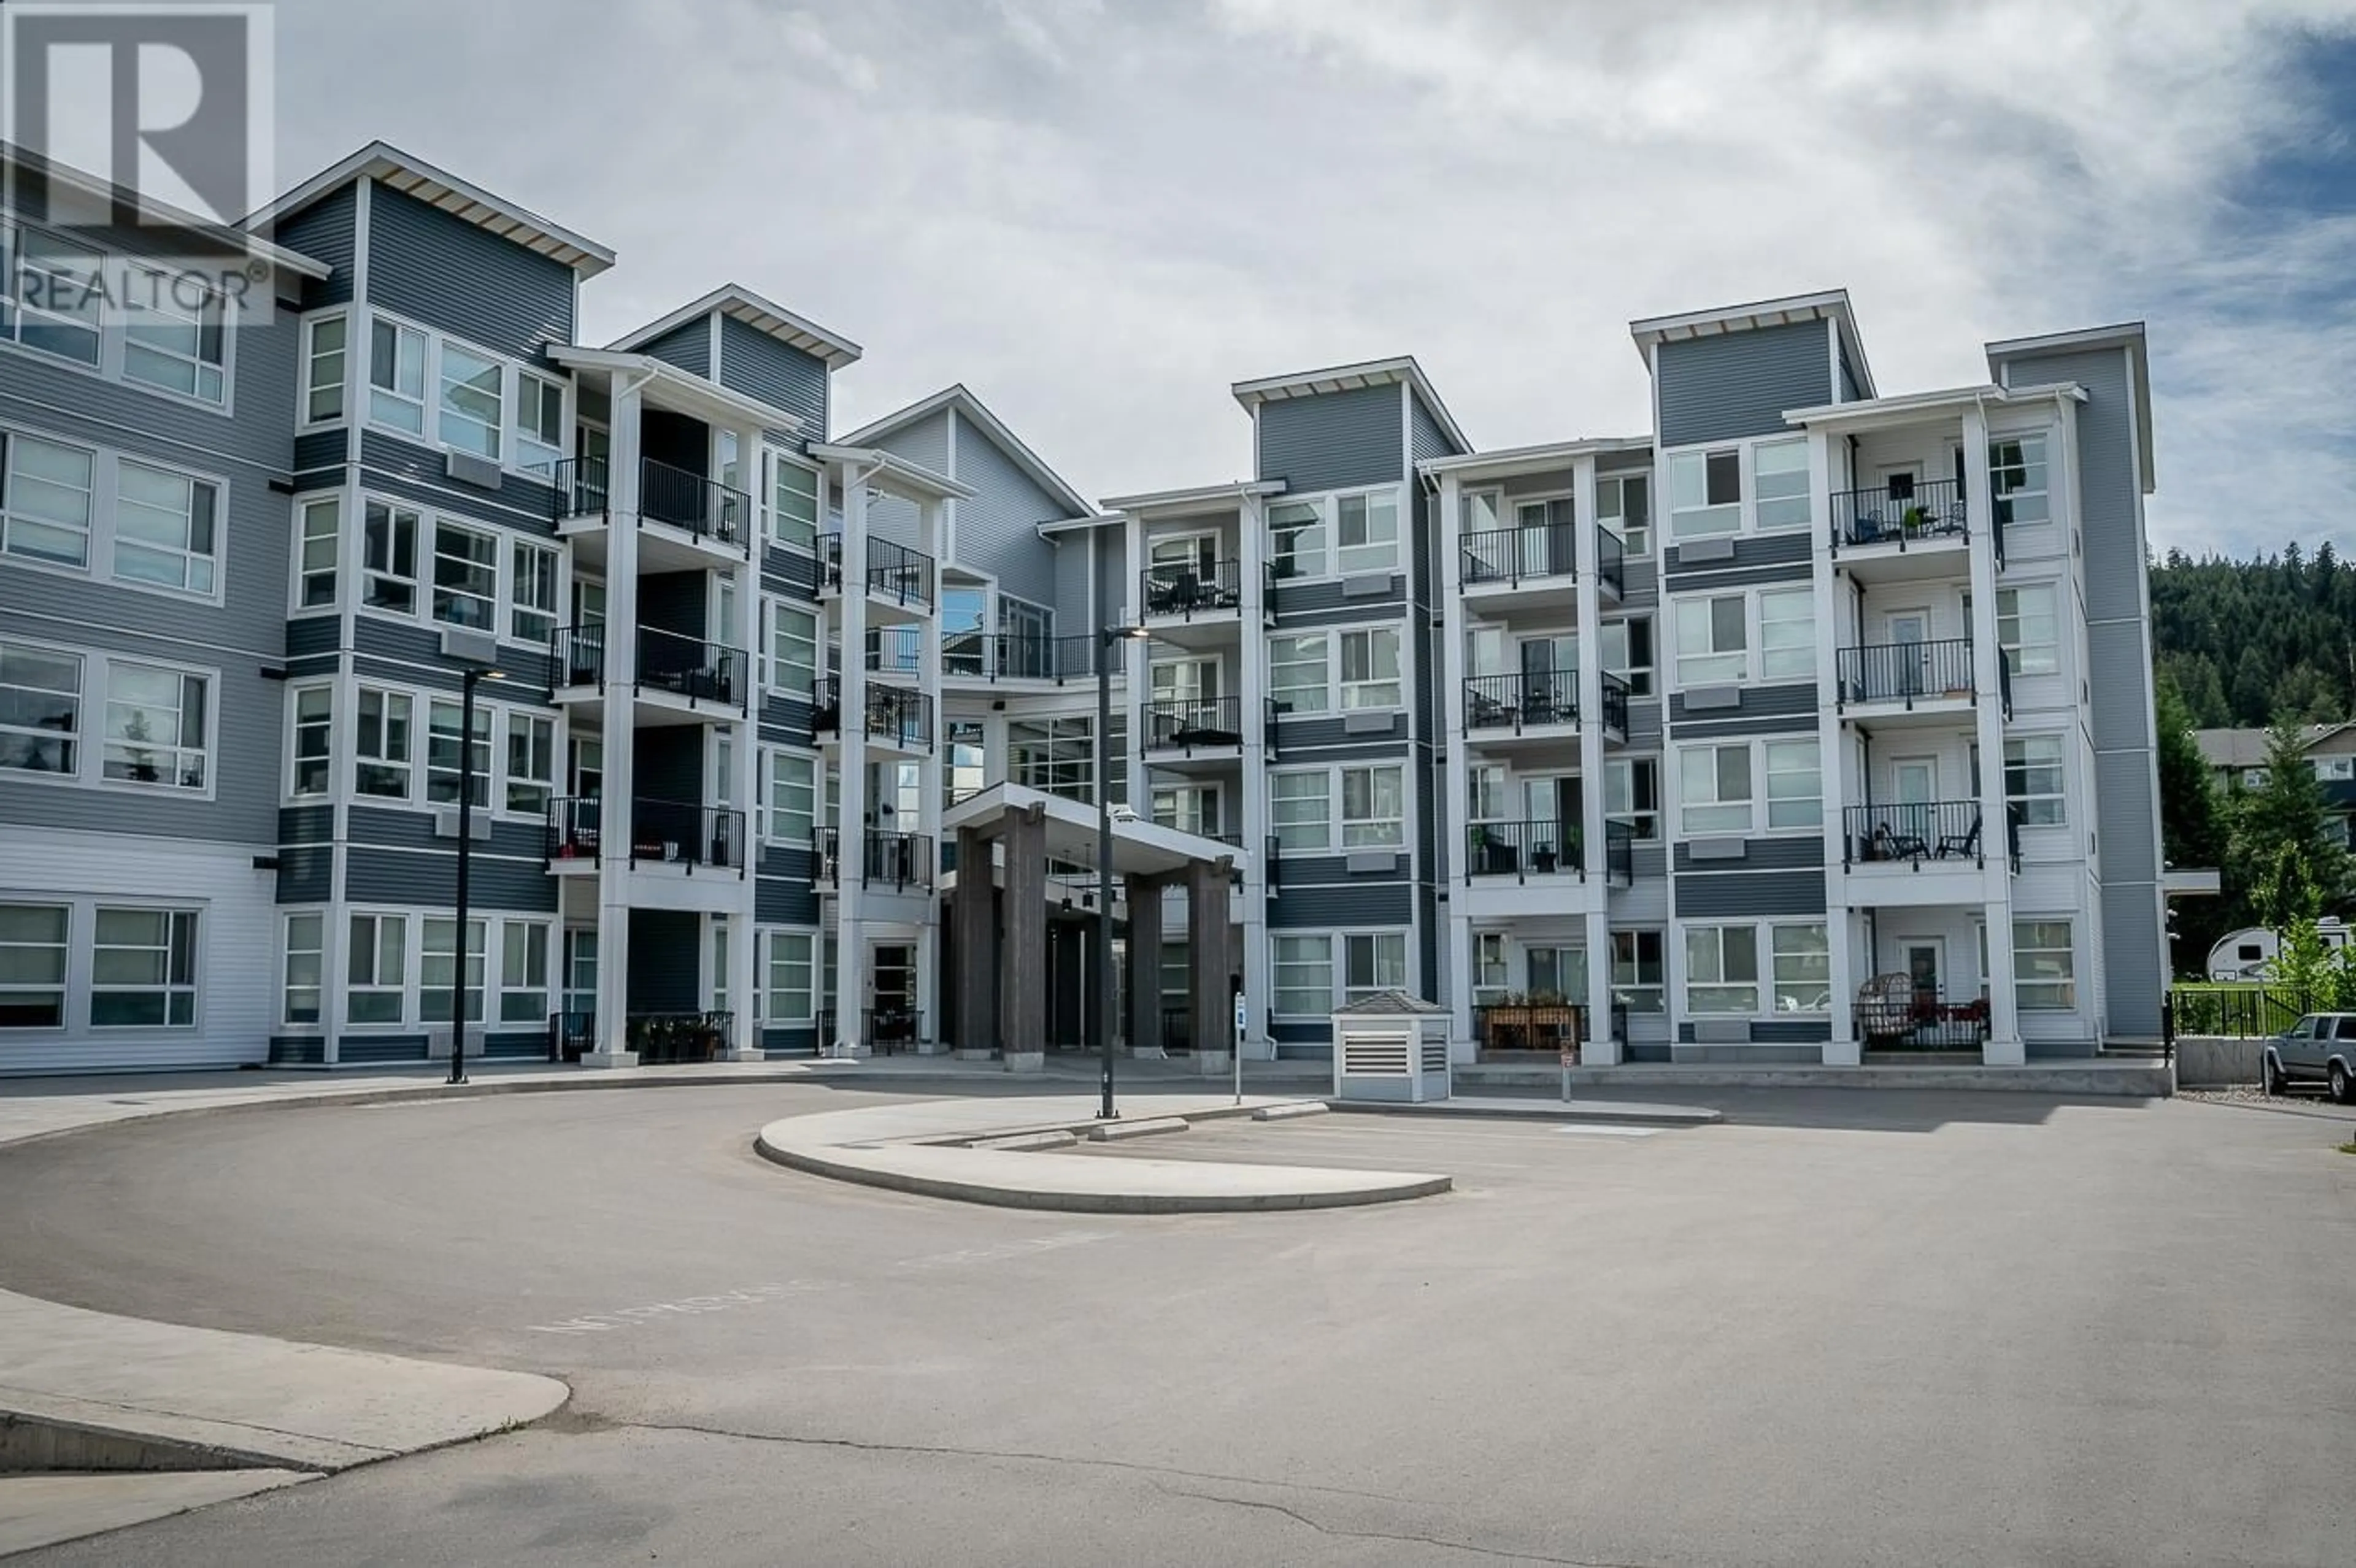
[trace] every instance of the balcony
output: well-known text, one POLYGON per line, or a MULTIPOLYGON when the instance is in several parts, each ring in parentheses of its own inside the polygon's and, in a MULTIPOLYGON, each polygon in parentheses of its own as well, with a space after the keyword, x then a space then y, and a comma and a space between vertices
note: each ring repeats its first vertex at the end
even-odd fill
MULTIPOLYGON (((864 542, 863 582, 869 600, 888 608, 920 614, 931 613, 936 603, 936 563, 932 556, 890 540, 872 538, 864 542)), ((827 534, 819 539, 820 592, 841 592, 844 578, 842 535, 827 534)))
POLYGON ((729 1047, 735 1018, 731 1010, 669 1013, 631 1013, 625 1020, 626 1047, 637 1054, 642 1065, 662 1065, 718 1061, 729 1047))
POLYGON ((1987 848, 1981 805, 1976 801, 1941 801, 1854 806, 1845 809, 1844 865, 1902 866, 1919 872, 1925 866, 1947 861, 1984 867, 1987 848))
POLYGON ((1552 821, 1479 822, 1467 827, 1466 874, 1470 878, 1513 877, 1525 882, 1530 877, 1571 876, 1584 881, 1583 835, 1577 825, 1552 821))
POLYGON ((1461 536, 1462 585, 1468 590, 1494 586, 1517 587, 1527 581, 1576 579, 1576 524, 1564 522, 1534 527, 1483 530, 1461 536))
POLYGON ((1831 496, 1832 543, 1835 551, 1887 545, 1901 552, 1929 544, 1950 544, 1963 540, 1967 532, 1965 503, 1960 487, 1954 480, 1908 481, 1901 479, 1881 487, 1836 492, 1831 496))
POLYGON ((1199 615, 1232 613, 1241 610, 1242 565, 1233 558, 1222 560, 1150 566, 1141 573, 1141 602, 1144 617, 1190 620, 1199 615))
POLYGON ((1857 645, 1836 650, 1837 706, 1843 709, 1864 707, 1912 711, 1925 707, 1941 713, 1967 709, 1976 697, 1973 645, 1968 638, 1857 645))
POLYGON ((1868 1051, 1981 1051, 1989 1035, 1989 1004, 1984 996, 1952 997, 1942 987, 1921 986, 1903 974, 1876 976, 1862 985, 1854 1008, 1855 1032, 1868 1051))
MULTIPOLYGON (((659 628, 642 627, 638 629, 637 692, 641 700, 637 718, 644 724, 699 722, 713 708, 745 712, 750 694, 749 664, 744 652, 659 628)), ((582 700, 578 694, 605 690, 607 626, 592 623, 561 628, 555 635, 552 685, 557 691, 573 693, 565 700, 582 700)))
MULTIPOLYGON (((1094 678, 1100 638, 1087 635, 1055 637, 1029 634, 999 634, 963 632, 946 635, 943 639, 942 671, 944 678, 993 684, 1003 682, 1041 682, 1061 685, 1068 681, 1094 678)), ((1117 663, 1113 673, 1117 677, 1123 673, 1117 663)))
POLYGON ((1191 755, 1199 751, 1215 751, 1226 755, 1237 752, 1242 745, 1240 700, 1233 696, 1222 698, 1166 699, 1145 703, 1141 709, 1141 744, 1145 752, 1176 752, 1191 755))
MULTIPOLYGON (((1580 1048, 1591 1037, 1592 1011, 1589 1005, 1527 999, 1475 1005, 1472 1009, 1473 1035, 1481 1061, 1514 1063, 1541 1056, 1554 1061, 1567 1050, 1576 1058, 1580 1048)), ((1625 1040, 1627 1010, 1623 1003, 1613 1002, 1610 1015, 1615 1040, 1625 1040)))
MULTIPOLYGON (((902 891, 928 890, 934 886, 937 858, 933 838, 925 835, 870 828, 864 831, 859 869, 859 886, 902 891)), ((819 827, 813 836, 816 882, 841 887, 842 875, 840 829, 819 827)))
POLYGON ((639 513, 642 522, 660 523, 749 556, 755 513, 753 498, 748 493, 651 459, 643 459, 641 464, 639 513))
MULTIPOLYGON (((865 687, 865 737, 902 750, 930 751, 934 743, 934 720, 932 699, 925 693, 871 680, 865 687)), ((840 677, 822 677, 813 683, 812 732, 841 732, 841 699, 840 677)))
POLYGON ((596 796, 563 797, 552 800, 546 818, 544 854, 551 870, 559 873, 579 869, 594 873, 600 855, 602 803, 596 796))
MULTIPOLYGON (((640 535, 641 567, 653 571, 695 570, 709 566, 713 552, 749 560, 757 514, 753 497, 745 492, 649 458, 641 460, 638 517, 642 529, 651 524, 665 531, 640 535), (669 529, 686 537, 683 542, 672 539, 669 529)), ((601 571, 608 563, 604 527, 610 522, 612 497, 607 461, 601 459, 575 458, 558 463, 553 473, 553 520, 561 525, 589 519, 597 527, 561 530, 576 540, 576 563, 601 571)))
POLYGON ((1598 586, 1616 602, 1623 595, 1625 570, 1624 565, 1625 543, 1619 534, 1599 523, 1595 526, 1598 586))
MULTIPOLYGON (((676 866, 691 874, 700 867, 744 871, 746 828, 743 811, 695 804, 640 798, 632 803, 629 860, 634 868, 643 863, 676 866)), ((544 851, 551 871, 594 870, 602 852, 603 802, 595 797, 562 797, 552 802, 546 817, 544 851)))
MULTIPOLYGON (((1554 732, 1579 724, 1578 672, 1572 668, 1471 677, 1464 681, 1464 729, 1469 732, 1504 731, 1518 737, 1534 729, 1554 732)), ((1625 724, 1625 686, 1622 689, 1621 723, 1625 724)))

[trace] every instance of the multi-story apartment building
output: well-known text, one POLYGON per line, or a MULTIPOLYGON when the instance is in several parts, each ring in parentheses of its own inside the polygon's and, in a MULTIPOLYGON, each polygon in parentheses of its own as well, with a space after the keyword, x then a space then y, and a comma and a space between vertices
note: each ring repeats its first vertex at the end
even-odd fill
MULTIPOLYGON (((577 342, 580 291, 615 262, 605 247, 381 144, 307 180, 255 219, 281 308, 267 323, 0 320, 0 1071, 424 1061, 446 1052, 462 997, 473 1051, 605 1062, 904 1047, 1029 1060, 1083 1041, 1108 979, 1128 1050, 1222 1059, 1239 988, 1248 1053, 1322 1054, 1333 1007, 1394 987, 1448 1004, 1464 1055, 1528 1045, 1569 1016, 1589 1061, 1856 1061, 1864 1050, 1946 1046, 2003 1062, 2158 1031, 2159 901, 2141 520, 2151 453, 2141 333, 2133 328, 1990 345, 1988 385, 1881 397, 1839 293, 1635 324, 1655 389, 1654 434, 1478 453, 1410 357, 1236 384, 1250 428, 1249 476, 1088 502, 963 386, 837 435, 830 393, 858 346, 744 287, 724 287, 599 348, 577 342), (1115 811, 1112 906, 1098 908, 1096 785, 1100 741, 1115 811), (469 918, 454 918, 461 794, 472 773, 469 918), (1090 956, 1103 919, 1118 923, 1110 976, 1090 956)), ((12 223, 8 251, 57 271, 97 265, 92 232, 12 223)))

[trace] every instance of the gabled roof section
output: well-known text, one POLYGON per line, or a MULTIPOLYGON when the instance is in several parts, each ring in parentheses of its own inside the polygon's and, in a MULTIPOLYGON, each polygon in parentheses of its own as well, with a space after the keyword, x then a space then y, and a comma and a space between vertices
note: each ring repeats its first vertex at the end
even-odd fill
POLYGON ((2103 326, 1988 343, 1984 347, 1992 375, 1999 383, 2009 383, 2007 362, 2015 357, 2051 353, 2123 349, 2128 354, 2135 402, 2141 489, 2148 496, 2156 487, 2152 420, 2145 323, 2134 321, 2103 326))
POLYGON ((1367 387, 1403 382, 1409 384, 1447 434, 1462 451, 1473 449, 1416 359, 1411 355, 1310 371, 1238 382, 1231 386, 1232 396, 1249 411, 1263 402, 1324 395, 1367 387))
POLYGON ((1783 417, 1793 426, 1834 427, 1892 423, 1913 416, 1954 416, 1968 406, 1995 407, 2045 402, 2083 402, 2088 395, 2073 382, 2009 388, 1990 384, 1895 395, 1889 397, 1819 405, 1784 411, 1783 417))
POLYGON ((0 139, 0 167, 23 171, 26 176, 48 180, 53 190, 59 186, 84 200, 112 208, 128 201, 145 223, 178 228, 216 240, 223 251, 258 257, 274 267, 295 275, 324 280, 332 271, 327 264, 275 244, 250 231, 243 223, 229 227, 163 203, 73 166, 52 160, 36 151, 0 139))
POLYGON ((269 230, 356 179, 371 178, 568 267, 584 282, 610 269, 616 260, 613 250, 555 224, 380 140, 302 183, 246 219, 244 228, 269 230))
POLYGON ((552 361, 570 369, 642 375, 691 406, 721 411, 726 417, 742 419, 771 430, 799 431, 803 422, 795 415, 681 369, 665 361, 640 354, 553 344, 546 350, 552 361))
POLYGON ((631 351, 684 325, 719 311, 777 340, 823 360, 831 371, 859 361, 863 352, 860 346, 743 287, 731 283, 662 318, 637 329, 607 347, 619 351, 631 351))
POLYGON ((1091 505, 1023 443, 962 383, 958 383, 840 438, 841 445, 871 446, 945 410, 954 408, 961 418, 974 426, 1012 462, 1063 507, 1068 518, 1094 512, 1091 505))
POLYGON ((1568 465, 1583 457, 1649 452, 1655 443, 1651 435, 1612 438, 1580 438, 1572 441, 1426 459, 1416 466, 1428 479, 1450 473, 1474 478, 1497 478, 1547 471, 1568 465))
POLYGON ((1655 345, 1822 319, 1832 320, 1840 336, 1847 363, 1858 381, 1862 398, 1876 397, 1872 377, 1846 289, 1835 290, 1634 321, 1629 325, 1637 350, 1649 368, 1655 345))

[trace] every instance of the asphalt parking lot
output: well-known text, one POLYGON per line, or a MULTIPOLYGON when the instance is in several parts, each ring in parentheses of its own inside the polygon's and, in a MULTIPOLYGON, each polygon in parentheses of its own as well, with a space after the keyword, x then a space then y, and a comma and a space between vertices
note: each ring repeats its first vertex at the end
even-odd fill
POLYGON ((41 1564, 409 1563, 1554 1563, 1651 1564, 2346 1563, 2346 1456, 2356 1428, 2356 1165, 2336 1111, 1939 1093, 1719 1093, 1728 1125, 1633 1136, 1558 1124, 1348 1115, 1224 1126, 1036 1158, 1222 1158, 1451 1171, 1455 1193, 1377 1210, 1178 1218, 1060 1215, 983 1209, 838 1185, 770 1166, 749 1148, 764 1121, 881 1097, 848 1088, 782 1084, 230 1114, 96 1130, 0 1152, 0 1285, 113 1312, 555 1374, 576 1391, 567 1412, 541 1428, 384 1465, 27 1558, 41 1564))

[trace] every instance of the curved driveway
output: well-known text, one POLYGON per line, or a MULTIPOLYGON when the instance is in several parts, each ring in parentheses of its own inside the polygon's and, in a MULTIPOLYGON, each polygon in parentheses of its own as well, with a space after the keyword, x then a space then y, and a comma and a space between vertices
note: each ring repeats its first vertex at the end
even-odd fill
POLYGON ((751 1150, 763 1123, 882 1096, 796 1084, 262 1111, 122 1126, 0 1151, 0 1285, 111 1311, 556 1374, 575 1387, 574 1405, 551 1427, 387 1465, 45 1554, 37 1563, 1092 1562, 1831 1563, 1882 1562, 2325 1563, 2344 1544, 2340 1466, 2356 1395, 2346 1308, 2356 1296, 2356 1160, 2329 1152, 2344 1124, 2187 1103, 2069 1104, 2020 1095, 1794 1093, 1730 1100, 1736 1125, 1630 1137, 1531 1125, 1347 1117, 1197 1129, 1152 1155, 1448 1170, 1457 1193, 1411 1205, 1315 1213, 1144 1219, 986 1210, 847 1187, 777 1168, 751 1150))

